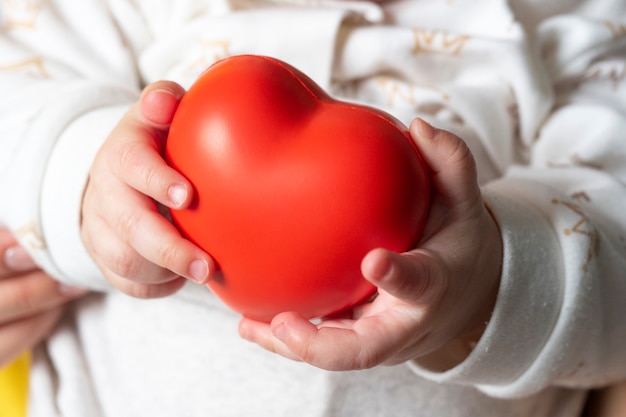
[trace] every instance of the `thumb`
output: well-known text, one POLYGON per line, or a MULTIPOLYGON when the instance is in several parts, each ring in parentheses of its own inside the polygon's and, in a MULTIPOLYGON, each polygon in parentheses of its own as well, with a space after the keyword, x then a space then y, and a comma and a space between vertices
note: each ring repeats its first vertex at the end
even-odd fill
POLYGON ((433 185, 437 192, 448 200, 452 204, 457 204, 472 200, 479 194, 478 189, 477 174, 475 161, 467 144, 457 136, 450 132, 436 128, 421 119, 415 119, 410 126, 410 132, 431 171, 433 185))
POLYGON ((161 128, 165 127, 171 123, 179 103, 185 92, 185 90, 179 84, 169 81, 157 81, 146 86, 142 93, 140 100, 140 111, 142 116, 152 127, 161 128))
POLYGON ((401 254, 379 248, 371 251, 364 257, 361 266, 363 276, 382 291, 411 304, 424 304, 431 303, 439 299, 446 287, 446 275, 439 259, 435 254, 429 251, 419 249, 401 254))

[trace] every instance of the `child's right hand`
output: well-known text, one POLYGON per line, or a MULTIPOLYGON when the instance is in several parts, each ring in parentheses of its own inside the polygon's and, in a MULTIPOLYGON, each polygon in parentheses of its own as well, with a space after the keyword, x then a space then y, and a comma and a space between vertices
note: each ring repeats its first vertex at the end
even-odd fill
POLYGON ((82 236, 87 250, 105 276, 115 287, 132 296, 143 298, 162 297, 173 293, 182 287, 186 278, 198 283, 208 282, 215 269, 215 264, 211 257, 188 240, 184 239, 164 215, 159 205, 175 209, 185 208, 191 202, 193 190, 191 184, 180 174, 165 163, 162 154, 169 126, 184 91, 178 84, 163 81, 148 85, 138 101, 124 116, 102 146, 93 163, 82 206, 82 236))

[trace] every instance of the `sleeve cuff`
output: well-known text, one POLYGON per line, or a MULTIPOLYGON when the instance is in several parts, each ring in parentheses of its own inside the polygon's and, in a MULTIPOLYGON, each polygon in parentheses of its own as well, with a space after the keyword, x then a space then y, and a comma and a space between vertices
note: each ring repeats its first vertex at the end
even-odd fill
MULTIPOLYGON (((563 265, 559 242, 544 208, 537 206, 536 200, 525 198, 523 190, 529 189, 528 182, 508 179, 494 182, 483 190, 484 198, 500 227, 503 244, 503 262, 501 283, 494 312, 485 332, 475 348, 461 364, 444 372, 432 372, 415 361, 409 362, 409 366, 418 374, 428 379, 440 382, 474 385, 489 395, 500 397, 514 397, 528 394, 537 390, 537 384, 525 380, 522 376, 535 360, 547 342, 558 319, 563 297, 563 265)), ((545 190, 545 195, 550 202, 549 190, 545 190)), ((536 193, 537 187, 530 187, 536 193)))
POLYGON ((104 140, 123 115, 128 109, 128 104, 92 110, 74 121, 61 135, 48 161, 43 182, 40 212, 43 232, 54 264, 61 276, 59 278, 68 284, 98 290, 104 290, 110 287, 84 247, 81 236, 80 224, 82 199, 92 162, 104 140))

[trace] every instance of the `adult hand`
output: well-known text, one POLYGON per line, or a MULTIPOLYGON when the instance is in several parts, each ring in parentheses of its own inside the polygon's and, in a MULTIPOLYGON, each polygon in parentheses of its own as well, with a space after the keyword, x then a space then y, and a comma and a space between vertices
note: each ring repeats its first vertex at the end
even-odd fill
POLYGON ((85 294, 85 290, 66 286, 56 281, 36 266, 26 252, 16 241, 7 229, 0 229, 0 366, 7 364, 24 351, 31 348, 48 335, 62 316, 64 304, 85 294))

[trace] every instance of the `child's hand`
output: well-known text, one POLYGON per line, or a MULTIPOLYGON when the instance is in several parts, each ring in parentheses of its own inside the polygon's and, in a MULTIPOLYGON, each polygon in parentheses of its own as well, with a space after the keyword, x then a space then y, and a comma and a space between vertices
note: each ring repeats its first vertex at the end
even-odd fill
POLYGON ((41 270, 37 268, 24 249, 20 247, 7 229, 0 229, 0 368, 25 350, 29 349, 50 333, 62 315, 63 307, 67 302, 85 294, 86 290, 64 286, 60 284, 41 270))
POLYGON ((362 273, 380 290, 373 301, 357 307, 343 317, 331 317, 315 325, 292 311, 278 314, 269 325, 245 319, 240 322, 240 334, 245 338, 286 357, 307 362, 318 367, 331 370, 348 370, 368 368, 381 364, 395 364, 419 357, 436 367, 447 367, 456 364, 468 353, 470 344, 480 337, 494 307, 501 271, 502 245, 497 225, 484 205, 478 184, 474 159, 465 143, 449 132, 436 130, 420 119, 411 124, 411 132, 430 168, 433 184, 433 200, 425 233, 417 249, 404 254, 396 254, 380 249, 372 250, 362 261, 362 273))
POLYGON ((166 211, 159 204, 171 208, 184 208, 191 202, 193 190, 191 184, 181 175, 166 164, 162 156, 169 126, 179 102, 184 93, 183 87, 171 82, 157 82, 146 87, 139 102, 128 111, 104 143, 93 163, 82 207, 82 235, 86 248, 105 276, 115 287, 130 295, 143 298, 159 297, 171 294, 181 288, 187 278, 200 282, 207 282, 215 268, 213 260, 205 253, 189 241, 183 238, 165 216, 166 211))

